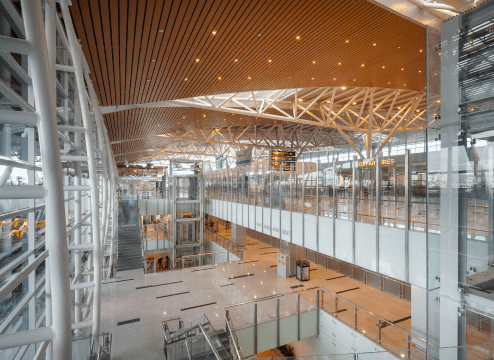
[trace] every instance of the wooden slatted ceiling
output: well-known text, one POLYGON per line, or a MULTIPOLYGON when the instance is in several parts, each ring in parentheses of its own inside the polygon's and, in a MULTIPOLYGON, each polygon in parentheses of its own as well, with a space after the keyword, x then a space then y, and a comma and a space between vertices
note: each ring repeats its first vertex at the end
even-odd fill
MULTIPOLYGON (((364 0, 310 1, 230 1, 208 0, 199 1, 143 0, 73 0, 72 14, 77 33, 90 66, 92 79, 102 105, 119 105, 231 92, 298 87, 345 85, 385 87, 425 91, 426 42, 425 29, 364 0)), ((104 116, 112 141, 148 136, 166 132, 212 127, 210 118, 193 117, 194 111, 182 122, 184 110, 172 109, 136 109, 104 116)))

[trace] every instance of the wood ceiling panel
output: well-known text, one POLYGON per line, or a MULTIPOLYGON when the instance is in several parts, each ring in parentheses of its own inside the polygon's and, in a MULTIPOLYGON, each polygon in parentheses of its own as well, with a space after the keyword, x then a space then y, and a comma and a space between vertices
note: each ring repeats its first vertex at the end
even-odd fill
MULTIPOLYGON (((314 0, 230 1, 208 0, 73 0, 72 13, 76 30, 90 67, 92 80, 102 105, 122 105, 221 93, 300 87, 333 86, 383 87, 424 91, 426 82, 426 41, 425 28, 393 14, 365 0, 344 0, 324 1, 314 0)), ((223 126, 228 122, 244 122, 237 117, 222 121, 224 114, 201 118, 202 110, 152 109, 137 109, 104 115, 111 141, 150 136, 159 133, 223 126), (184 113, 194 118, 183 119, 184 113)), ((129 142, 118 145, 119 154, 136 147, 129 142)))

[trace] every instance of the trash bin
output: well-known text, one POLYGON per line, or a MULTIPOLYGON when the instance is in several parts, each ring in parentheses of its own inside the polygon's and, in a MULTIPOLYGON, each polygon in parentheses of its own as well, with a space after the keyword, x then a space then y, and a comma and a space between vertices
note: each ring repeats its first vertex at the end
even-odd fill
POLYGON ((300 281, 306 281, 310 280, 310 265, 309 261, 304 260, 300 260, 296 262, 296 278, 300 281))

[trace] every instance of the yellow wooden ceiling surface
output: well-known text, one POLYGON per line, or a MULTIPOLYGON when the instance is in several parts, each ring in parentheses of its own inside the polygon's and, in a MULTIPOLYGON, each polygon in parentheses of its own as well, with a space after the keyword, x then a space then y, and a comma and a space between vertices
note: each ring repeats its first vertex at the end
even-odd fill
MULTIPOLYGON (((426 84, 426 34, 424 28, 363 0, 311 1, 288 1, 149 0, 72 0, 72 14, 77 33, 90 67, 92 80, 102 105, 118 105, 149 102, 211 94, 299 87, 334 86, 384 87, 424 91, 426 84)), ((112 141, 150 136, 160 133, 223 126, 242 121, 233 117, 227 120, 223 114, 209 114, 204 118, 202 109, 137 109, 105 115, 106 124, 112 141)), ((145 141, 118 144, 118 153, 136 151, 147 146, 145 141)))

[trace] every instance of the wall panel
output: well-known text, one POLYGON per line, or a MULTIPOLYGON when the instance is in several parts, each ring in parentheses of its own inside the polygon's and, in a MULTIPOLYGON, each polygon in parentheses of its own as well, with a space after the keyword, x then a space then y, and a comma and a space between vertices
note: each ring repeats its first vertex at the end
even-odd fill
POLYGON ((336 251, 335 256, 336 258, 350 263, 352 262, 352 223, 348 220, 336 219, 335 221, 336 225, 335 250, 336 251))

